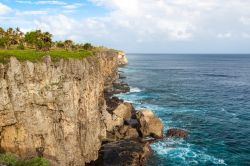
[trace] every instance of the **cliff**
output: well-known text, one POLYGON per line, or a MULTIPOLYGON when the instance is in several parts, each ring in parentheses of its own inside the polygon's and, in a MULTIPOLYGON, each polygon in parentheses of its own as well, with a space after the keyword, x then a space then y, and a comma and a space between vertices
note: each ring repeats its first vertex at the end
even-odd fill
POLYGON ((127 62, 125 56, 121 54, 113 52, 106 52, 80 60, 61 60, 57 62, 52 62, 49 57, 44 58, 43 62, 32 63, 28 61, 22 62, 12 57, 7 64, 0 64, 0 148, 1 152, 12 152, 23 158, 28 158, 34 156, 43 156, 51 161, 51 165, 70 166, 75 166, 82 165, 98 158, 98 152, 101 147, 102 142, 107 136, 107 122, 112 118, 110 113, 108 113, 104 94, 105 87, 109 86, 118 76, 117 70, 119 66, 127 62))

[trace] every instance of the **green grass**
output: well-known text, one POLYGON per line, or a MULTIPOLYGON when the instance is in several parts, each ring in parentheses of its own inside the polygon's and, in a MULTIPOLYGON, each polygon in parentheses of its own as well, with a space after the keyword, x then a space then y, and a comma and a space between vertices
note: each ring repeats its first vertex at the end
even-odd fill
POLYGON ((12 56, 17 58, 18 60, 23 61, 24 61, 28 60, 32 62, 39 62, 43 57, 47 55, 51 56, 52 60, 55 61, 56 61, 63 58, 64 59, 82 59, 89 56, 93 55, 93 52, 89 51, 83 51, 85 50, 79 51, 74 51, 56 50, 52 50, 49 52, 43 52, 30 49, 22 50, 6 50, 0 49, 0 63, 4 63, 8 61, 8 59, 12 56))
POLYGON ((30 160, 21 160, 19 159, 14 155, 10 153, 5 153, 7 154, 0 154, 0 164, 3 164, 9 166, 48 166, 50 165, 48 161, 44 158, 39 157, 35 157, 30 160))

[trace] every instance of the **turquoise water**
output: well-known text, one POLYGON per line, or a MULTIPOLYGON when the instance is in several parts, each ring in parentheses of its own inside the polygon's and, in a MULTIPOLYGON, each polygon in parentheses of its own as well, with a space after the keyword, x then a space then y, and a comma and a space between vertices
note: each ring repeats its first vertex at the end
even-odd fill
POLYGON ((121 69, 127 77, 125 80, 131 87, 131 93, 118 95, 127 101, 134 103, 137 109, 146 107, 151 109, 161 118, 165 125, 165 130, 175 127, 185 129, 190 133, 190 137, 186 140, 178 139, 165 139, 151 145, 154 152, 148 163, 149 166, 195 165, 227 165, 238 166, 250 165, 250 55, 187 55, 139 54, 128 54, 129 65, 121 69))

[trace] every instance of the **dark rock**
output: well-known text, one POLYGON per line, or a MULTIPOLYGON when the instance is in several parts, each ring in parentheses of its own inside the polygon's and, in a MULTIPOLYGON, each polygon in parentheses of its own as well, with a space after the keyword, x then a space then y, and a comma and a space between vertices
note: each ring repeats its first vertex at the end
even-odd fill
POLYGON ((174 129, 169 129, 167 132, 166 136, 169 137, 186 138, 188 137, 188 132, 184 130, 180 129, 178 129, 172 128, 174 129))
POLYGON ((138 120, 136 119, 128 119, 130 120, 125 120, 125 125, 128 125, 132 127, 133 128, 139 128, 140 126, 140 124, 138 120))
POLYGON ((87 166, 144 166, 151 153, 151 149, 150 148, 149 143, 141 143, 137 141, 133 140, 121 140, 121 141, 104 144, 101 149, 100 152, 98 160, 90 163, 91 164, 87 164, 87 166))
POLYGON ((113 93, 116 94, 122 93, 126 93, 130 91, 130 88, 128 84, 123 82, 114 82, 113 85, 113 89, 114 89, 113 93))
POLYGON ((112 113, 112 111, 116 109, 118 106, 119 105, 123 103, 124 101, 123 100, 118 98, 119 97, 114 97, 106 99, 107 108, 108 112, 112 113))

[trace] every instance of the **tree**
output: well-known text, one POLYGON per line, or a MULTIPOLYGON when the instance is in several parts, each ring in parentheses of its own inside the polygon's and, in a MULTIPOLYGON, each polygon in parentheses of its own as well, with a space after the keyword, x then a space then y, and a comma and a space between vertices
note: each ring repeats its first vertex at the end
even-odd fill
POLYGON ((71 40, 65 40, 64 42, 64 46, 67 51, 72 50, 73 45, 73 41, 71 40))
POLYGON ((88 50, 92 50, 93 48, 93 47, 90 43, 86 43, 83 45, 83 49, 88 50))
POLYGON ((55 43, 56 47, 60 48, 64 48, 64 42, 60 41, 58 41, 55 43))
POLYGON ((0 29, 0 38, 2 38, 4 36, 5 32, 3 28, 1 26, 0 29))
POLYGON ((0 29, 0 47, 5 47, 5 42, 6 44, 5 37, 5 32, 3 28, 1 26, 0 29))
POLYGON ((51 34, 48 32, 42 32, 41 30, 37 30, 35 31, 27 32, 25 36, 25 40, 27 43, 28 44, 32 46, 30 47, 34 47, 37 49, 35 50, 49 51, 52 45, 52 34, 51 34))
POLYGON ((3 28, 1 28, 0 31, 0 46, 5 48, 6 49, 10 48, 11 43, 12 43, 13 30, 14 29, 10 28, 6 31, 5 32, 3 28))

